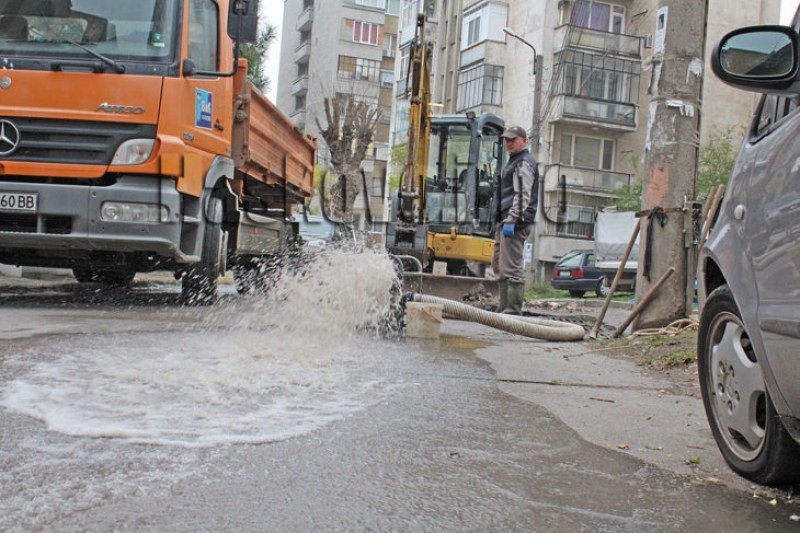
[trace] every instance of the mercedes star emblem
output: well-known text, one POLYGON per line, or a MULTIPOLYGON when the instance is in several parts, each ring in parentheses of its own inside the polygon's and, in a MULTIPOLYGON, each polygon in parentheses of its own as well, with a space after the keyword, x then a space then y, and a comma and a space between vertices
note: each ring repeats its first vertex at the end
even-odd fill
POLYGON ((0 119, 0 157, 5 157, 10 155, 18 148, 20 141, 20 132, 16 125, 10 121, 5 119, 0 119))

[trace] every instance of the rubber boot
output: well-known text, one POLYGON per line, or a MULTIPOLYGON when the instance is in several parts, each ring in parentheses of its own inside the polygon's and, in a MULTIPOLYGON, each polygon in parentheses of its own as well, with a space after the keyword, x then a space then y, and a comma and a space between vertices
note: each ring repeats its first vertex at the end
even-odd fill
POLYGON ((505 308, 502 312, 503 314, 522 315, 522 307, 524 299, 524 295, 525 283, 515 283, 509 282, 507 290, 507 304, 505 308))
POLYGON ((504 280, 498 280, 497 283, 499 294, 499 303, 497 309, 497 313, 503 312, 507 306, 507 296, 508 284, 507 280, 503 279, 504 280))

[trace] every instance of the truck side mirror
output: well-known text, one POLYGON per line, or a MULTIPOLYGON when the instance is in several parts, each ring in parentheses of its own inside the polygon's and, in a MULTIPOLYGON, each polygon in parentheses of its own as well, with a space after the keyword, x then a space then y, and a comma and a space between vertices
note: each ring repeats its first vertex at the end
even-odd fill
POLYGON ((228 18, 228 35, 233 39, 241 43, 251 43, 257 41, 258 27, 258 0, 231 0, 228 18))

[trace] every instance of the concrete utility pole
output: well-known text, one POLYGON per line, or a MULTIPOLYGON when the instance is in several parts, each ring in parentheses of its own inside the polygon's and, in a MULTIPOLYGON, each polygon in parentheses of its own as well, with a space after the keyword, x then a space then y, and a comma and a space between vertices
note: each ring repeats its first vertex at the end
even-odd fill
POLYGON ((675 209, 687 207, 694 198, 698 153, 702 80, 706 70, 704 58, 708 4, 694 0, 662 0, 657 11, 653 39, 649 110, 647 116, 646 156, 642 208, 652 212, 661 207, 666 217, 643 215, 637 279, 637 299, 641 299, 655 282, 672 266, 676 272, 660 289, 651 303, 633 322, 633 330, 664 326, 677 319, 687 317, 687 277, 689 255, 692 236, 685 221, 692 214, 675 209), (648 248, 651 256, 648 281, 646 258, 648 248))

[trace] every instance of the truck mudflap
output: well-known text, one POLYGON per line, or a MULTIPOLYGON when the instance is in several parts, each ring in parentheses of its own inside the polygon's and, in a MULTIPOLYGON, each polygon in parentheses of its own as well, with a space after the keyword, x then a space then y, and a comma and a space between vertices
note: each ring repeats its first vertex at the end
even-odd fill
POLYGON ((139 176, 123 176, 110 186, 93 186, 15 182, 0 182, 0 192, 17 194, 33 198, 26 207, 31 209, 12 209, 0 207, 0 261, 10 263, 15 263, 14 249, 45 252, 51 257, 63 253, 106 251, 113 252, 151 252, 181 263, 193 262, 198 258, 182 253, 180 247, 183 224, 181 209, 181 197, 173 180, 139 176))

